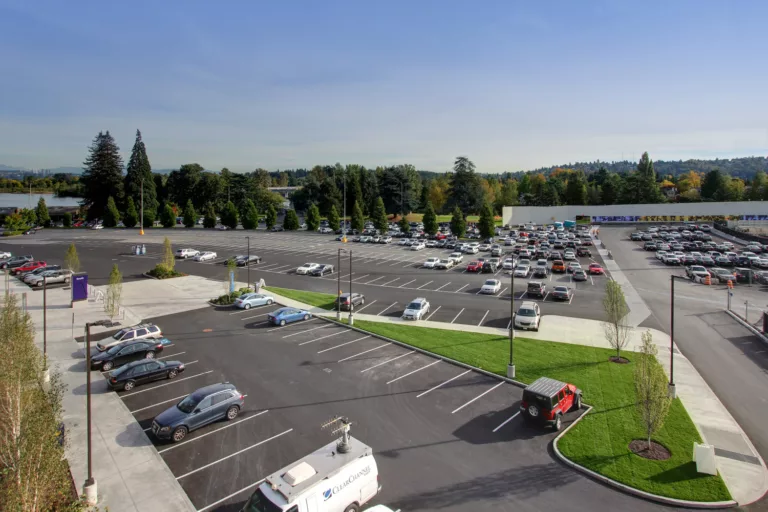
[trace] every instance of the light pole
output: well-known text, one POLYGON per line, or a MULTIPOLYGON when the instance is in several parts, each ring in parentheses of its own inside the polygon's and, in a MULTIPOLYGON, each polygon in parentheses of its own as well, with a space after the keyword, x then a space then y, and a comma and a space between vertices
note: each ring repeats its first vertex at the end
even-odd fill
POLYGON ((346 232, 347 234, 346 223, 346 167, 343 172, 343 206, 342 229, 342 244, 347 242, 346 232))
POLYGON ((105 325, 106 320, 98 320, 100 321, 90 322, 85 324, 86 336, 86 342, 85 346, 86 352, 86 384, 87 398, 86 402, 87 412, 87 460, 88 476, 83 489, 83 493, 86 497, 87 503, 91 505, 96 504, 98 498, 96 481, 93 477, 92 470, 92 447, 91 442, 92 436, 91 432, 92 428, 91 399, 91 356, 90 333, 90 327, 105 325))
POLYGON ((514 301, 515 297, 514 288, 514 267, 510 273, 511 282, 510 287, 511 296, 510 301, 510 313, 509 346, 509 361, 507 371, 507 377, 511 378, 515 378, 515 367, 513 355, 514 351, 513 350, 515 333, 514 316, 514 301))
POLYGON ((246 236, 247 242, 247 257, 246 261, 247 273, 247 288, 250 289, 251 280, 250 279, 250 236, 246 236))
POLYGON ((349 312, 348 321, 349 325, 353 325, 353 307, 354 307, 352 295, 352 252, 353 251, 349 250, 349 282, 350 305, 349 312))
POLYGON ((50 381, 50 375, 47 363, 47 276, 43 275, 43 331, 44 359, 43 382, 47 389, 48 384, 50 381))
POLYGON ((144 235, 143 225, 144 221, 143 199, 143 186, 144 178, 142 175, 141 182, 140 207, 140 211, 141 209, 139 224, 140 222, 140 235, 144 235))
POLYGON ((671 276, 670 316, 670 379, 668 385, 668 396, 674 399, 676 396, 676 386, 674 382, 674 284, 676 279, 687 281, 688 279, 680 276, 672 275, 671 276))
MULTIPOLYGON (((341 277, 341 268, 340 257, 342 252, 346 252, 346 249, 338 248, 337 257, 337 264, 336 268, 337 274, 337 301, 336 307, 337 313, 336 317, 337 321, 341 321, 341 285, 340 281, 341 277)), ((351 296, 350 299, 351 302, 351 296)))

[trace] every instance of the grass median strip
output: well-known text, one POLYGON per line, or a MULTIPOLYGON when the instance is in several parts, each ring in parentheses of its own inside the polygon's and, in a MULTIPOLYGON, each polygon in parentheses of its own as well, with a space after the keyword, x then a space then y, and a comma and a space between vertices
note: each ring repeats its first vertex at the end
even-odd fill
POLYGON ((334 310, 335 304, 335 296, 331 294, 316 292, 301 290, 288 289, 269 286, 271 287, 264 287, 264 290, 313 306, 329 310, 334 310))
MULTIPOLYGON (((721 477, 698 474, 692 458, 693 442, 701 442, 698 432, 678 398, 673 402, 664 426, 654 438, 672 452, 671 458, 664 461, 650 461, 628 451, 629 441, 645 438, 635 406, 634 364, 617 364, 610 362, 611 350, 518 337, 515 341, 514 354, 518 381, 529 382, 543 376, 574 383, 583 390, 585 402, 593 406, 593 411, 563 437, 558 445, 562 453, 575 462, 607 477, 644 491, 673 498, 698 501, 723 501, 732 499, 721 477)), ((503 336, 356 320, 355 324, 358 328, 412 345, 505 376, 509 355, 509 339, 503 336)))

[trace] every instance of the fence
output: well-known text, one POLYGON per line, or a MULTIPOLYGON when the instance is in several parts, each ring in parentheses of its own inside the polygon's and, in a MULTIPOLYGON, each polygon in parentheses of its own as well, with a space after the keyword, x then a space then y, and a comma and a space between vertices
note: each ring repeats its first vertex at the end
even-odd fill
POLYGON ((768 244, 768 237, 745 232, 730 228, 725 222, 715 222, 714 227, 718 230, 722 232, 738 238, 743 240, 752 241, 758 242, 762 244, 768 244))

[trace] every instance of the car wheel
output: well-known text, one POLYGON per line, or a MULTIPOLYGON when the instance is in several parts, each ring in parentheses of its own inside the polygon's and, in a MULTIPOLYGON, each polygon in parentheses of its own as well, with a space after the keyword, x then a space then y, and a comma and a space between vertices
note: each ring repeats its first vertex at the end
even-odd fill
POLYGON ((578 411, 581 407, 581 396, 580 394, 576 394, 573 401, 572 410, 578 411))
POLYGON ((354 503, 345 508, 344 512, 359 512, 360 509, 358 505, 354 503))
POLYGON ((246 303, 244 306, 245 311, 246 310, 250 309, 251 305, 250 307, 250 304, 246 303))
POLYGON ((269 299, 266 301, 266 305, 270 305, 274 302, 270 299, 269 299))
POLYGON ((104 371, 108 371, 112 369, 114 365, 111 361, 106 361, 102 366, 102 370, 104 371))
POLYGON ((364 305, 365 304, 365 300, 366 299, 362 298, 360 300, 360 305, 364 305))
POLYGON ((70 280, 69 278, 65 278, 64 281, 65 284, 67 284, 71 281, 70 280))
POLYGON ((44 281, 39 281, 37 284, 38 287, 42 287, 44 283, 42 282, 44 281))
POLYGON ((559 414, 557 414, 554 425, 553 426, 554 430, 558 431, 560 430, 562 426, 561 415, 559 414))
POLYGON ((171 369, 168 373, 167 377, 169 378, 167 379, 173 379, 178 375, 178 371, 175 369, 171 369))
POLYGON ((280 320, 279 324, 280 326, 284 326, 286 325, 286 321, 284 320, 280 320))
POLYGON ((145 356, 146 359, 153 359, 155 358, 155 354, 154 351, 148 351, 145 356))
POLYGON ((132 390, 135 386, 135 381, 129 380, 130 381, 126 381, 123 387, 124 391, 128 391, 132 390))
POLYGON ((175 442, 173 443, 182 441, 186 436, 188 432, 187 428, 183 426, 181 426, 176 428, 173 432, 172 437, 172 441, 175 442))
POLYGON ((307 319, 308 321, 310 317, 309 314, 305 314, 303 317, 303 318, 306 322, 307 319))
POLYGON ((226 414, 226 418, 231 421, 237 417, 239 413, 239 407, 235 406, 231 406, 227 411, 226 414))

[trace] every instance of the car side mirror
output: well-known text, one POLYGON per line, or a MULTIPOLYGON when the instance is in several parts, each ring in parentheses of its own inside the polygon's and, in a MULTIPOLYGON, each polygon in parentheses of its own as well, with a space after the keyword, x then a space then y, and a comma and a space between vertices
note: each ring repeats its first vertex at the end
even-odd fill
POLYGON ((200 409, 199 408, 195 408, 193 411, 193 414, 196 414, 200 412, 200 409))

